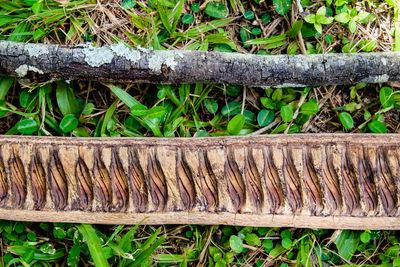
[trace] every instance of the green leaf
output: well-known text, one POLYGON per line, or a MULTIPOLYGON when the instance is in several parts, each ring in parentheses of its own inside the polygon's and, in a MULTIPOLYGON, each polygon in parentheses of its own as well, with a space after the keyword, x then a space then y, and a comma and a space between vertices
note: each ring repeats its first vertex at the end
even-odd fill
POLYGON ((205 13, 206 14, 212 17, 217 18, 225 18, 228 16, 229 12, 229 11, 226 5, 221 2, 213 1, 209 2, 208 2, 204 11, 205 13))
POLYGON ((152 119, 156 118, 160 118, 165 115, 167 109, 161 106, 155 106, 149 110, 147 114, 147 118, 152 119))
POLYGON ((311 115, 315 114, 319 111, 319 107, 317 103, 312 101, 310 101, 303 104, 300 109, 301 113, 305 114, 306 115, 311 115))
POLYGON ((229 240, 230 244, 230 246, 234 252, 239 253, 241 253, 243 250, 243 240, 237 236, 236 235, 232 235, 229 240))
POLYGON ((377 120, 374 120, 369 123, 368 124, 368 128, 374 133, 385 133, 387 132, 387 128, 384 123, 381 122, 377 120))
POLYGON ((193 22, 194 20, 194 19, 193 15, 189 14, 185 14, 182 18, 182 23, 185 24, 189 24, 193 22))
POLYGON ((67 83, 64 81, 59 81, 57 82, 56 95, 57 103, 59 108, 61 112, 64 116, 68 114, 78 114, 80 110, 78 103, 75 97, 74 93, 67 83))
MULTIPOLYGON (((64 248, 55 250, 53 254, 44 253, 37 249, 33 249, 34 251, 33 260, 46 261, 52 261, 57 260, 64 257, 65 255, 65 249, 64 248)), ((24 246, 10 246, 6 249, 10 252, 19 256, 23 256, 27 251, 32 249, 32 248, 24 246)))
POLYGON ((53 234, 54 238, 59 239, 61 240, 65 238, 67 234, 66 234, 65 230, 59 227, 54 227, 53 232, 53 234))
POLYGON ((276 12, 281 15, 285 15, 289 10, 291 5, 291 0, 273 0, 273 4, 275 7, 276 12))
POLYGON ((194 13, 198 13, 200 11, 200 7, 198 3, 192 3, 191 6, 191 8, 194 13))
POLYGON ((282 106, 281 109, 281 116, 283 121, 286 122, 290 122, 293 118, 293 111, 291 107, 287 105, 286 106, 282 106))
POLYGON ((81 234, 82 234, 83 238, 89 249, 90 255, 92 256, 95 266, 104 267, 109 265, 105 257, 104 252, 101 245, 100 240, 92 226, 88 224, 81 224, 76 226, 81 234))
POLYGON ((133 8, 136 4, 136 1, 132 0, 123 0, 121 6, 123 7, 121 8, 129 9, 133 8))
POLYGON ((338 249, 339 253, 340 256, 349 261, 352 257, 357 248, 360 241, 360 233, 359 231, 347 230, 343 230, 340 234, 335 240, 334 242, 336 245, 338 249))
POLYGON ((350 32, 353 33, 356 31, 357 27, 356 22, 354 20, 350 20, 349 25, 348 24, 350 32))
POLYGON ((136 100, 136 99, 126 92, 120 88, 114 86, 109 89, 116 95, 116 96, 130 108, 132 109, 133 106, 140 104, 140 102, 136 100))
POLYGON ((218 104, 215 99, 211 98, 208 98, 204 100, 204 104, 206 108, 210 113, 215 114, 217 112, 218 108, 218 104))
POLYGON ((287 238, 281 240, 283 241, 281 242, 282 246, 283 247, 288 250, 291 249, 292 245, 292 240, 287 238))
POLYGON ((293 23, 291 29, 290 29, 285 33, 291 38, 295 38, 297 36, 301 29, 303 24, 303 21, 301 20, 299 21, 297 21, 293 23))
POLYGON ((36 121, 31 119, 23 119, 17 123, 17 130, 21 133, 26 135, 30 135, 37 131, 39 128, 39 127, 36 121))
POLYGON ((228 132, 233 135, 237 135, 243 127, 245 123, 245 116, 242 114, 238 114, 229 121, 227 128, 228 132))
POLYGON ((366 232, 363 232, 360 236, 360 240, 364 243, 369 243, 370 241, 370 235, 369 233, 365 231, 366 232))
POLYGON ((254 12, 250 10, 248 12, 247 10, 244 14, 244 18, 248 20, 251 20, 255 18, 254 12))
POLYGON ((341 13, 335 16, 334 19, 339 22, 344 23, 344 24, 349 22, 351 18, 349 13, 345 12, 344 12, 342 13, 341 13))
POLYGON ((148 110, 149 109, 145 106, 141 104, 138 104, 134 106, 131 109, 131 114, 137 116, 143 116, 147 114, 148 110))
POLYGON ((388 87, 382 87, 380 91, 379 98, 380 96, 380 101, 382 105, 383 108, 386 108, 391 106, 394 105, 394 96, 392 88, 388 87))
POLYGON ((275 114, 273 110, 262 109, 258 114, 257 119, 257 123, 258 121, 259 126, 264 127, 272 123, 275 118, 275 114))
POLYGON ((67 133, 73 130, 78 126, 79 122, 77 118, 72 114, 67 114, 61 121, 59 126, 61 130, 65 133, 67 133))
POLYGON ((221 113, 222 115, 226 117, 235 115, 241 112, 242 104, 236 101, 232 101, 222 108, 221 113))
POLYGON ((341 122, 344 127, 344 128, 348 130, 353 128, 354 126, 353 118, 352 117, 349 113, 345 112, 341 112, 339 115, 339 118, 341 122))

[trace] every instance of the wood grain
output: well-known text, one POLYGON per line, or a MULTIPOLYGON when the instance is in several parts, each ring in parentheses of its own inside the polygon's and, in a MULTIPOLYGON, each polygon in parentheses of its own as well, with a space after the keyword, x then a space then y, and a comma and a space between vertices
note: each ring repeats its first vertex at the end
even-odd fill
POLYGON ((346 134, 301 134, 240 137, 193 138, 71 138, 0 136, 0 219, 117 224, 135 224, 145 218, 147 224, 184 224, 188 223, 269 226, 365 229, 400 229, 398 202, 398 190, 400 169, 398 159, 400 135, 346 134))

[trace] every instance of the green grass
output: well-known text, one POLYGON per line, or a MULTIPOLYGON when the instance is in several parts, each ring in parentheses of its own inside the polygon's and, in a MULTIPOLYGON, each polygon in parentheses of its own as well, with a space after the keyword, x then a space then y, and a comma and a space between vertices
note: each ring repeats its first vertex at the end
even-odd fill
MULTIPOLYGON (((399 84, 360 84, 345 86, 294 88, 256 88, 227 85, 193 84, 172 85, 114 84, 77 81, 22 85, 8 77, 0 77, 0 134, 42 135, 88 137, 148 136, 181 137, 314 132, 399 132, 399 84)), ((400 46, 399 21, 399 1, 368 0, 364 1, 332 0, 317 2, 301 0, 301 9, 289 0, 234 0, 205 4, 180 0, 122 1, 102 2, 101 6, 94 1, 0 0, 0 38, 14 41, 71 44, 93 42, 99 46, 122 41, 131 46, 158 49, 184 49, 262 54, 296 54, 365 52, 398 50, 400 46)), ((244 266, 295 265, 310 266, 337 265, 370 265, 393 266, 400 265, 400 248, 399 233, 395 231, 353 231, 189 225, 147 226, 98 226, 55 223, 28 223, 1 221, 0 226, 2 256, 0 265, 31 266, 49 266, 58 263, 71 266, 91 265, 102 266, 110 265, 127 266, 173 265, 186 266, 200 263, 209 266, 239 265, 244 266)))

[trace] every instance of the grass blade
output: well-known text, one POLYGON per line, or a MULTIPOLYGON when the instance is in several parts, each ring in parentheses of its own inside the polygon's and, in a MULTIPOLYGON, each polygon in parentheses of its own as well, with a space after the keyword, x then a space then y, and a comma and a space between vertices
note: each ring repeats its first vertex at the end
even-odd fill
POLYGON ((94 228, 89 224, 82 224, 77 226, 77 227, 79 231, 82 235, 89 249, 91 255, 96 266, 98 267, 109 266, 105 256, 101 245, 100 240, 95 232, 94 228))

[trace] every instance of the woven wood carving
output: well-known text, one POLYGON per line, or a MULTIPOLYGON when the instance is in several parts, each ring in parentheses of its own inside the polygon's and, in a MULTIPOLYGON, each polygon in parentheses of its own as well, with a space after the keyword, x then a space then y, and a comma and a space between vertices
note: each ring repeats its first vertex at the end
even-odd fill
POLYGON ((0 218, 19 220, 134 224, 147 217, 144 223, 153 224, 171 223, 226 224, 264 226, 281 226, 345 228, 361 229, 365 228, 400 229, 399 210, 399 135, 378 135, 305 134, 301 135, 242 137, 161 139, 157 138, 64 138, 5 136, 0 137, 0 218))

